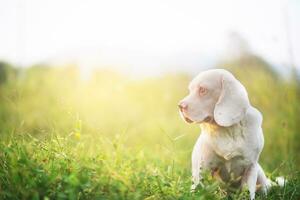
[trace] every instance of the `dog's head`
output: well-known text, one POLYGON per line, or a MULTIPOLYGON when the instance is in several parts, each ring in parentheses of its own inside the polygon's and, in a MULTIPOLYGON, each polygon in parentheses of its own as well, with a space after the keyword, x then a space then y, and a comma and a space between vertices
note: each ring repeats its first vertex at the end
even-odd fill
POLYGON ((242 120, 250 104, 246 90, 242 84, 229 72, 222 69, 215 69, 211 70, 208 70, 201 73, 193 79, 189 85, 189 94, 179 102, 180 114, 185 121, 189 123, 196 122, 196 123, 207 122, 216 122, 220 126, 228 127, 242 120))

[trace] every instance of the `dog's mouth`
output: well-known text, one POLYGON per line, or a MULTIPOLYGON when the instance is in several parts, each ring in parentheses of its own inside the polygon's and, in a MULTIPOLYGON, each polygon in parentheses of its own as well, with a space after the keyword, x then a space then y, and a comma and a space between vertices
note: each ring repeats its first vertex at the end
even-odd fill
POLYGON ((193 123, 195 121, 193 121, 187 117, 184 116, 184 120, 189 123, 193 123))
POLYGON ((213 117, 208 116, 203 119, 204 120, 199 121, 195 121, 189 118, 185 113, 180 111, 180 115, 181 115, 185 122, 190 123, 195 123, 193 122, 197 123, 201 123, 203 122, 210 123, 214 121, 213 117))
POLYGON ((183 118, 185 122, 189 123, 193 123, 194 121, 189 118, 189 116, 188 118, 184 112, 180 111, 180 114, 182 118, 183 118))

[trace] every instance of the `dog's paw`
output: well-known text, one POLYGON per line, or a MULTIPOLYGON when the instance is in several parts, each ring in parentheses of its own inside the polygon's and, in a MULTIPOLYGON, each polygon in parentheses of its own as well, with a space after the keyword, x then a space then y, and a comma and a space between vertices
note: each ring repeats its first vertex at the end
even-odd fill
POLYGON ((192 194, 194 191, 195 193, 195 190, 197 186, 198 185, 192 184, 191 189, 192 194))
POLYGON ((199 184, 192 184, 191 188, 191 192, 195 192, 198 186, 199 187, 204 187, 203 183, 201 182, 197 183, 199 184))

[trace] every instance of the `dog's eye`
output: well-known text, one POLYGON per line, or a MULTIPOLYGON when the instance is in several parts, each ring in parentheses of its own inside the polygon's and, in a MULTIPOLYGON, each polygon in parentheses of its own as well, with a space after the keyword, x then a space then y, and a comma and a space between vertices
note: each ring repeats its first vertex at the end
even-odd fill
POLYGON ((207 89, 201 86, 199 88, 199 95, 202 96, 206 94, 207 93, 207 89))

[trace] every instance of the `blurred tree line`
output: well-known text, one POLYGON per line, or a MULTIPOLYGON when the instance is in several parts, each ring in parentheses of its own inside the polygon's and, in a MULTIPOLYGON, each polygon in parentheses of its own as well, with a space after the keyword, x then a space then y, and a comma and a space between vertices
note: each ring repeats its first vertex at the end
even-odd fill
POLYGON ((2 61, 0 61, 0 85, 3 84, 8 81, 12 80, 16 78, 17 70, 16 68, 15 68, 10 64, 6 62, 2 61))

